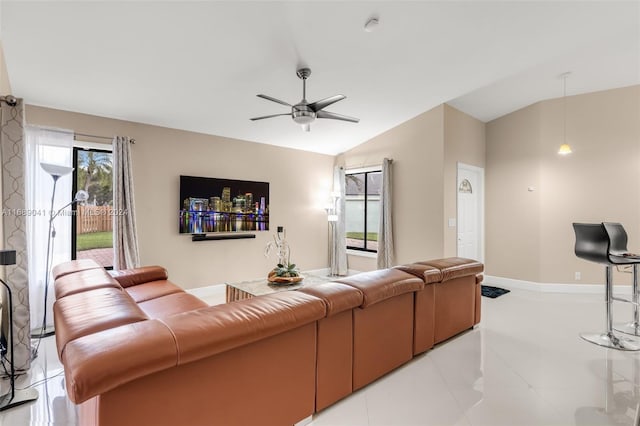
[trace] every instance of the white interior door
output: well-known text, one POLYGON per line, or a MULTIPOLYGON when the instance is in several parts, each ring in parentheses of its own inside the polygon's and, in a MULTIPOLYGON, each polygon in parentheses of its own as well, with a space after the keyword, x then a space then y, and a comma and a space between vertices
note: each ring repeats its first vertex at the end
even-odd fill
POLYGON ((480 168, 459 163, 457 176, 457 253, 459 257, 468 258, 483 261, 483 189, 484 184, 483 180, 484 170, 480 168))

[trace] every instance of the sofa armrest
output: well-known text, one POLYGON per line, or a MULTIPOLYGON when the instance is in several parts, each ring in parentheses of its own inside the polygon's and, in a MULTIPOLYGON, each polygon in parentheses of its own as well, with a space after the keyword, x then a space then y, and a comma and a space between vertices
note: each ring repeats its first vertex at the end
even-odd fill
POLYGON ((436 267, 424 264, 416 263, 395 266, 392 268, 401 270, 422 279, 427 284, 435 283, 442 281, 443 275, 441 271, 436 267))
POLYGON ((146 266, 143 267, 121 270, 110 271, 110 273, 115 280, 124 288, 133 286, 153 281, 167 280, 168 276, 167 270, 165 268, 158 266, 146 266))
POLYGON ((95 396, 106 392, 133 380, 177 365, 177 347, 171 331, 162 322, 155 320, 149 320, 124 325, 81 337, 67 343, 61 359, 64 365, 67 394, 74 403, 79 404, 95 396))
POLYGON ((442 272, 442 282, 452 280, 461 277, 480 274, 484 271, 484 265, 476 260, 456 257, 451 257, 449 258, 439 259, 421 262, 416 262, 420 264, 432 266, 438 269, 442 272))

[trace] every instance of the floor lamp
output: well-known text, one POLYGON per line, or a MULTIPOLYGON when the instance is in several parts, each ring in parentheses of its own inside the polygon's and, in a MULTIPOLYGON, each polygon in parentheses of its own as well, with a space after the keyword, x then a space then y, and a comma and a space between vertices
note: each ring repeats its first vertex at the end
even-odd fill
MULTIPOLYGON (((10 391, 6 394, 0 396, 0 411, 34 400, 38 398, 38 392, 35 388, 15 389, 15 372, 14 353, 13 322, 13 302, 11 288, 4 280, 0 279, 0 283, 5 287, 7 294, 7 299, 2 309, 8 310, 8 339, 4 339, 7 343, 7 347, 2 351, 4 357, 8 352, 10 356, 10 391)), ((0 250, 0 265, 16 265, 16 250, 0 250)))
POLYGON ((335 244, 334 240, 336 233, 335 229, 338 225, 339 218, 338 213, 337 203, 341 193, 335 191, 331 193, 331 203, 325 207, 327 214, 327 220, 329 224, 329 237, 328 239, 331 243, 329 248, 330 268, 329 276, 337 276, 338 269, 334 251, 335 249, 335 244))
POLYGON ((54 220, 64 209, 77 202, 85 202, 88 198, 88 193, 83 190, 78 191, 72 201, 61 208, 54 212, 54 204, 57 182, 59 178, 68 174, 74 171, 72 167, 63 166, 46 163, 40 163, 40 166, 53 178, 53 185, 49 221, 46 261, 44 295, 43 314, 42 326, 31 330, 31 337, 37 338, 46 337, 54 334, 55 330, 53 326, 47 327, 46 321, 47 319, 47 303, 50 273, 52 253, 51 253, 54 240, 56 233, 55 228, 53 225, 54 220))

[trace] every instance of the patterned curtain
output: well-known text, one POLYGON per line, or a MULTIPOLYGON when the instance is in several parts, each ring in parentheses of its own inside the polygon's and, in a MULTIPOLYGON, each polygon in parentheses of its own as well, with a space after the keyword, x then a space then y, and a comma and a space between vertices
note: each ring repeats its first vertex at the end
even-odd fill
POLYGON ((138 247, 137 226, 136 228, 134 195, 131 154, 131 142, 129 137, 116 136, 113 140, 113 185, 114 207, 113 227, 114 231, 114 269, 118 270, 136 267, 140 266, 138 247))
POLYGON ((394 263, 393 257, 394 247, 393 243, 392 220, 392 160, 385 158, 382 165, 382 188, 380 200, 380 216, 378 238, 379 243, 377 257, 377 269, 390 268, 394 263))
POLYGON ((346 246, 345 201, 345 169, 339 165, 334 168, 334 193, 339 194, 336 204, 336 213, 338 217, 337 222, 331 222, 330 247, 330 274, 336 276, 346 276, 348 271, 347 262, 346 246))
MULTIPOLYGON (((24 123, 24 105, 22 100, 18 99, 16 106, 10 106, 1 101, 0 112, 0 154, 2 158, 2 198, 3 218, 2 225, 4 249, 16 250, 16 265, 4 266, 5 280, 11 289, 13 298, 13 308, 14 364, 17 372, 24 372, 29 369, 31 360, 28 267, 26 229, 25 196, 24 123)), ((3 318, 5 304, 3 296, 3 318)))

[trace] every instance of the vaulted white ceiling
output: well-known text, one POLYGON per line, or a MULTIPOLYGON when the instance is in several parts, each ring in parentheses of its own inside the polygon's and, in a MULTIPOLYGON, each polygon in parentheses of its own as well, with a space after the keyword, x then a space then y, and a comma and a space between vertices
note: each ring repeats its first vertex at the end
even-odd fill
POLYGON ((31 104, 331 154, 342 152, 446 101, 485 122, 539 100, 562 96, 560 73, 573 71, 566 88, 569 95, 640 83, 640 3, 633 1, 548 1, 334 2, 330 1, 248 2, 168 2, 164 1, 84 2, 1 2, 1 36, 13 93, 31 104), (259 92, 296 104, 301 98, 301 83, 294 73, 301 64, 313 69, 306 89, 309 102, 340 93, 348 97, 326 110, 361 118, 358 124, 329 120, 317 120, 306 134, 286 116, 251 123, 250 117, 287 112, 287 107, 256 98, 259 92), (381 22, 376 32, 364 32, 363 25, 373 15, 381 22))

